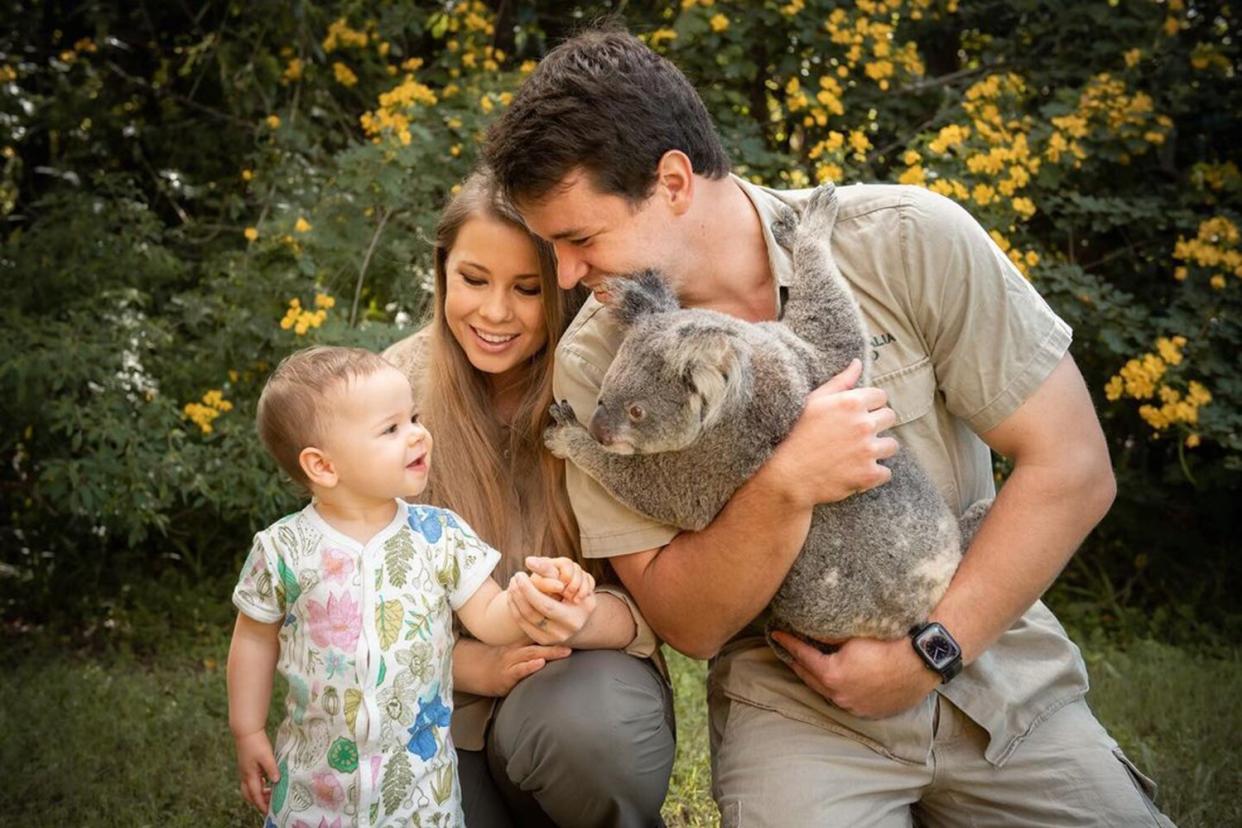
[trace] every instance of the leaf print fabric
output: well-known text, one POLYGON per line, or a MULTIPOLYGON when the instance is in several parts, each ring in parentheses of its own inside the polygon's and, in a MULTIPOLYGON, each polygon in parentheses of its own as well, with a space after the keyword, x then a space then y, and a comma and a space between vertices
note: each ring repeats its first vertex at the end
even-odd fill
POLYGON ((451 718, 451 611, 469 599, 488 576, 500 557, 450 511, 398 503, 392 523, 364 546, 336 531, 310 506, 257 534, 233 596, 237 609, 261 622, 279 624, 280 652, 278 670, 289 681, 284 716, 274 743, 281 779, 274 787, 267 824, 275 828, 427 824, 462 825, 455 753, 448 729, 451 718))

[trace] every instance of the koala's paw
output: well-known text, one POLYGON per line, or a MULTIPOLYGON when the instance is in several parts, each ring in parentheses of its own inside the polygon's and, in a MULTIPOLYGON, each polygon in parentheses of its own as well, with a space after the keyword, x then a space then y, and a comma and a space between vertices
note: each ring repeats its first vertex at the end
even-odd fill
POLYGON ((771 229, 774 237, 778 244, 787 249, 791 249, 794 243, 795 237, 799 222, 799 217, 797 212, 791 208, 785 207, 780 212, 777 218, 772 222, 771 229))
POLYGON ((549 413, 553 421, 558 425, 565 425, 578 422, 572 407, 566 399, 561 401, 552 403, 549 408, 549 413))
POLYGON ((801 227, 804 233, 815 239, 828 239, 834 225, 839 207, 835 185, 827 183, 817 187, 810 195, 803 209, 801 227))

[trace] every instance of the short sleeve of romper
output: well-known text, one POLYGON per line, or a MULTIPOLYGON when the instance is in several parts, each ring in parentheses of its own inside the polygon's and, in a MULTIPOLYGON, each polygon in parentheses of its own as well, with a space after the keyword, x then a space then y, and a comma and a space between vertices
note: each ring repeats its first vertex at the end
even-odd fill
POLYGON ((273 565, 274 558, 265 540, 263 532, 255 535, 251 550, 242 568, 240 578, 233 592, 232 601, 239 611, 251 618, 262 623, 277 623, 285 618, 284 591, 279 579, 278 566, 273 565))
POLYGON ((409 505, 409 524, 431 544, 436 556, 436 570, 441 573, 442 583, 448 593, 448 602, 455 612, 470 599, 491 573, 500 559, 500 553, 480 539, 464 520, 449 510, 419 505, 409 505))

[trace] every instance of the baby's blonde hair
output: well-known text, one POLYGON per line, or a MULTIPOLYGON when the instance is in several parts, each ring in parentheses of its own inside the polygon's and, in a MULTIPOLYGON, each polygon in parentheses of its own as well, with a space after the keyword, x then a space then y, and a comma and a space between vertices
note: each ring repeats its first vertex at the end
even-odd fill
POLYGON ((269 377, 258 401, 256 421, 259 436, 270 455, 295 482, 309 490, 309 481, 298 459, 303 449, 321 444, 328 413, 329 395, 350 380, 369 376, 391 365, 380 356, 363 348, 332 346, 314 346, 294 352, 283 359, 269 377))

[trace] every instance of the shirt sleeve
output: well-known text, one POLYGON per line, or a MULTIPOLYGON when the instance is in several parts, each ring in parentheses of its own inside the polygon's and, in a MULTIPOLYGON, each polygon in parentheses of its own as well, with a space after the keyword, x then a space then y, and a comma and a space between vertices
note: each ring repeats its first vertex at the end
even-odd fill
POLYGON ((449 510, 441 510, 445 519, 444 533, 441 542, 449 558, 447 570, 451 573, 450 582, 445 584, 451 608, 456 611, 467 602, 490 575, 500 560, 500 553, 480 539, 464 520, 449 510))
MULTIPOLYGON (((679 528, 657 522, 627 507, 571 462, 566 462, 566 489, 580 530, 580 545, 583 556, 589 558, 604 558, 663 547, 679 533, 679 528)), ((569 401, 579 421, 585 422, 594 410, 604 375, 615 354, 622 335, 611 323, 601 304, 591 297, 559 344, 554 362, 553 389, 556 399, 569 401)))
POLYGON ((277 590, 278 575, 262 533, 257 533, 254 538, 251 550, 242 569, 241 575, 232 595, 232 601, 239 611, 251 618, 262 623, 277 623, 285 618, 284 590, 277 590))
POLYGON ((921 189, 912 191, 902 211, 901 242, 911 305, 926 345, 948 411, 966 421, 976 433, 984 433, 1001 423, 1034 393, 1067 352, 1073 335, 1069 326, 1059 318, 981 226, 965 210, 949 199, 921 189))

